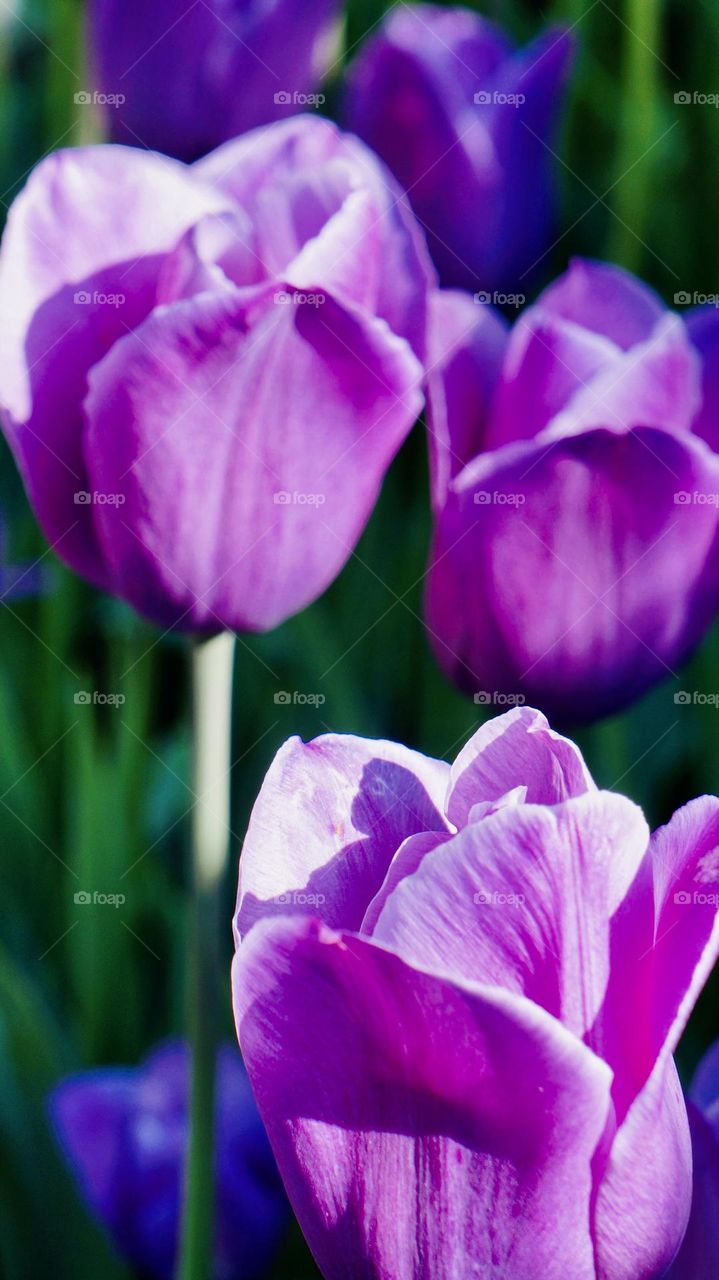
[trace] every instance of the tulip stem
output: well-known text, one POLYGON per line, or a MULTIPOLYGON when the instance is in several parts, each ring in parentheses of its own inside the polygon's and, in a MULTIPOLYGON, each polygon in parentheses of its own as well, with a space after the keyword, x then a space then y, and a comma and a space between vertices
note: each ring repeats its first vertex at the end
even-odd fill
POLYGON ((656 161, 654 151, 657 96, 661 63, 659 48, 661 32, 661 0, 625 0, 623 65, 623 96, 618 144, 613 206, 615 214, 609 245, 609 258, 634 271, 640 266, 656 161))
POLYGON ((216 987, 219 962, 220 901, 229 852, 231 712, 234 635, 225 632, 211 639, 195 642, 192 653, 193 743, 192 873, 193 879, 188 954, 188 1016, 192 1063, 189 1149, 186 1167, 184 1209, 180 1247, 179 1280, 211 1280, 213 1235, 215 1074, 218 1034, 216 987))

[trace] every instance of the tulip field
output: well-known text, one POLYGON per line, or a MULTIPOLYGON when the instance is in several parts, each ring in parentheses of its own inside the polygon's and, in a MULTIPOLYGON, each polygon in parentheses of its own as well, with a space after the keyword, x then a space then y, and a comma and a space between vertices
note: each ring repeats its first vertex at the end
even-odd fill
POLYGON ((712 0, 468 0, 464 5, 374 0, 0 0, 0 1280, 712 1280, 719 1275, 719 571, 719 9, 712 0))

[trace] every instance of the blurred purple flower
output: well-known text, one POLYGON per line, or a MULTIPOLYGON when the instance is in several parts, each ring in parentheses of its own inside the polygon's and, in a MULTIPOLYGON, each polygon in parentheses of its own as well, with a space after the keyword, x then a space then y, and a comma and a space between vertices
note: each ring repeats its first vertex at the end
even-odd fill
POLYGON ((428 238, 443 284, 492 290, 526 290, 528 275, 549 247, 554 227, 554 159, 551 148, 573 47, 568 32, 553 29, 522 51, 516 53, 499 27, 466 9, 403 4, 393 8, 377 34, 362 49, 350 70, 344 122, 383 157, 407 192, 428 238))
POLYGON ((700 1064, 689 1091, 688 1111, 692 1138, 693 1168, 693 1200, 690 1220, 681 1250, 668 1276, 668 1280, 700 1280, 719 1275, 719 1041, 708 1052, 700 1064))
MULTIPOLYGON (((72 1076, 56 1087, 50 1103, 56 1135, 86 1200, 110 1234, 119 1252, 144 1274, 164 1280, 174 1277, 188 1131, 189 1058, 185 1044, 177 1041, 159 1048, 138 1068, 102 1068, 72 1076)), ((289 1222, 289 1211, 277 1170, 240 1056, 228 1046, 220 1050, 218 1061, 215 1248, 213 1280, 251 1280, 269 1265, 289 1222)))
POLYGON ((450 676, 480 701, 519 695, 565 721, 591 719, 614 711, 675 670, 699 641, 715 613, 719 599, 719 460, 706 441, 716 426, 704 421, 701 358, 682 319, 666 310, 654 293, 617 267, 578 261, 519 318, 511 333, 489 308, 460 293, 437 294, 432 324, 429 412, 435 529, 426 603, 427 626, 439 661, 450 676))
POLYGON ((366 148, 325 120, 304 116, 243 136, 191 167, 147 152, 111 146, 56 152, 40 164, 10 212, 0 256, 0 389, 7 433, 45 536, 70 567, 164 626, 198 631, 270 629, 320 596, 347 561, 373 507, 386 469, 419 414, 429 285, 434 279, 421 235, 392 178, 366 148))
POLYGON ((184 160, 194 160, 234 136, 316 105, 317 91, 326 72, 330 70, 341 11, 340 0, 207 0, 180 7, 174 0, 91 0, 89 34, 95 86, 94 100, 103 106, 106 126, 113 141, 159 150, 184 160))
POLYGON ((305 745, 293 738, 278 752, 255 805, 242 855, 233 982, 237 1028, 248 1071, 293 1206, 326 1280, 357 1275, 407 1280, 499 1276, 520 1280, 658 1280, 672 1261, 685 1233, 691 1201, 691 1152, 686 1110, 671 1054, 719 950, 717 887, 719 880, 719 799, 697 798, 651 837, 640 809, 616 793, 597 791, 578 750, 527 707, 486 723, 449 766, 393 744, 331 735, 305 745))
POLYGON ((28 565, 16 565, 9 562, 7 551, 7 527, 0 514, 0 602, 23 599, 44 594, 49 590, 48 576, 43 565, 38 561, 28 565))

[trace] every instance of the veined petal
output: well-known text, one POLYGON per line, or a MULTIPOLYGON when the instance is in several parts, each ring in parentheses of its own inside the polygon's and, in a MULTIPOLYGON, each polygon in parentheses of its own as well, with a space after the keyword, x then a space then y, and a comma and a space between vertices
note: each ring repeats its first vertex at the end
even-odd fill
POLYGON ((390 742, 364 740, 347 735, 326 735, 306 744, 291 738, 275 757, 253 810, 241 860, 237 924, 239 938, 262 916, 313 912, 335 927, 359 928, 368 905, 383 883, 388 867, 404 840, 416 833, 435 833, 438 840, 449 830, 442 814, 450 767, 390 742))
POLYGON ((327 295, 315 306, 315 295, 271 291, 266 297, 205 293, 156 311, 138 330, 122 339, 93 371, 86 405, 85 460, 94 485, 125 500, 95 508, 96 525, 117 592, 159 623, 194 630, 271 628, 317 598, 346 562, 373 507, 387 466, 415 421, 421 406, 421 369, 406 343, 396 338, 382 322, 348 310, 327 295))
POLYGON ((408 966, 392 953, 351 935, 334 933, 313 921, 274 920, 260 923, 241 946, 233 967, 235 1014, 245 1061, 291 1201, 322 1272, 330 1280, 371 1277, 375 1280, 481 1280, 489 1274, 504 1279, 595 1280, 590 1234, 591 1161, 607 1119, 610 1075, 606 1066, 553 1019, 526 1001, 503 992, 456 984, 408 966))

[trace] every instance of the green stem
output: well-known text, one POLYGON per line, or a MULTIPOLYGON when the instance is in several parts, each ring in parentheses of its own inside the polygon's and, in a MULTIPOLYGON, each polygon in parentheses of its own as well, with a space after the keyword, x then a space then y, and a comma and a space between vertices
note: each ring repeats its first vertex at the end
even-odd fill
POLYGON ((616 185, 613 192, 613 208, 617 216, 612 220, 608 256, 627 268, 636 270, 640 265, 645 235, 647 213, 652 194, 657 155, 652 148, 656 140, 656 107, 661 68, 659 49, 661 33, 661 0, 626 0, 624 14, 623 85, 616 167, 616 185))
POLYGON ((234 637, 227 633, 196 643, 192 652, 194 757, 193 780, 192 860, 193 882, 188 957, 189 1036, 192 1052, 192 1078, 190 1108, 190 1144, 186 1169, 184 1209, 178 1280, 211 1280, 214 1188, 214 1123, 215 1067, 218 1035, 217 986, 221 891, 229 855, 231 704, 234 637))

